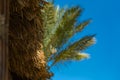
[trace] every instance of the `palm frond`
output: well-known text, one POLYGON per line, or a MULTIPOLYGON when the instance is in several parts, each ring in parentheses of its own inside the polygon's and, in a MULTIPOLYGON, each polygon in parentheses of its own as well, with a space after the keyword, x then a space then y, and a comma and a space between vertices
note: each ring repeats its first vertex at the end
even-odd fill
POLYGON ((80 51, 84 50, 90 46, 95 43, 95 39, 94 36, 96 35, 88 35, 90 36, 86 36, 82 38, 70 46, 69 45, 69 49, 73 49, 78 51, 79 49, 80 51))
POLYGON ((84 50, 85 49, 94 43, 95 39, 94 41, 94 36, 96 35, 89 35, 91 36, 86 36, 81 39, 78 41, 69 46, 67 47, 69 48, 67 48, 59 53, 60 54, 54 54, 56 55, 52 56, 51 60, 53 60, 53 64, 51 65, 54 65, 59 62, 61 61, 72 60, 79 60, 87 57, 81 57, 81 55, 78 55, 78 52, 84 50))
POLYGON ((59 24, 59 20, 64 11, 62 10, 63 9, 59 10, 59 6, 55 7, 53 4, 49 3, 50 4, 46 4, 46 6, 44 6, 43 16, 44 22, 44 41, 43 39, 44 50, 46 54, 46 57, 48 57, 52 54, 51 50, 51 46, 53 51, 53 49, 56 49, 52 46, 51 42, 52 40, 53 42, 53 36, 54 38, 53 34, 54 35, 57 29, 57 25, 59 24))
POLYGON ((79 16, 81 12, 81 7, 80 9, 77 5, 77 7, 72 7, 74 8, 67 9, 60 20, 60 22, 54 35, 52 36, 54 36, 54 40, 51 41, 51 44, 55 47, 59 48, 65 43, 66 43, 67 40, 71 37, 72 37, 75 32, 74 31, 74 27, 75 29, 74 25, 75 27, 77 17, 79 16))
POLYGON ((78 6, 67 9, 61 8, 63 9, 59 9, 59 7, 54 7, 52 3, 50 3, 48 4, 44 7, 44 12, 43 10, 44 16, 43 15, 44 23, 44 38, 43 42, 44 46, 44 51, 46 55, 48 63, 50 61, 54 62, 51 64, 54 65, 57 63, 61 61, 64 61, 62 62, 69 60, 80 60, 84 58, 86 58, 89 56, 80 53, 79 55, 79 51, 80 52, 88 47, 94 43, 94 36, 96 35, 92 35, 86 36, 77 41, 71 45, 70 45, 63 50, 61 52, 60 49, 76 32, 78 32, 82 31, 85 27, 86 26, 91 22, 91 20, 87 20, 83 22, 78 24, 79 25, 76 25, 78 16, 80 16, 80 15, 82 11, 82 9, 78 6))
POLYGON ((91 21, 91 19, 87 20, 77 25, 75 31, 77 32, 81 32, 91 21))
POLYGON ((55 16, 54 18, 55 14, 55 11, 54 6, 49 3, 50 4, 47 4, 44 8, 44 14, 43 12, 44 16, 43 14, 44 24, 44 41, 43 39, 44 43, 43 41, 45 48, 48 43, 50 38, 49 37, 50 33, 51 35, 51 30, 53 29, 55 21, 55 16))

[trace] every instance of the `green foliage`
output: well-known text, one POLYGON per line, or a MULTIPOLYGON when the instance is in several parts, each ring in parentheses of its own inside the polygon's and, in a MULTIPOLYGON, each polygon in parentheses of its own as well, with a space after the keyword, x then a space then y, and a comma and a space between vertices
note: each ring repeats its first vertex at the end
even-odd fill
POLYGON ((54 44, 58 42, 55 42, 59 40, 57 40, 58 38, 56 34, 57 29, 58 30, 60 22, 61 22, 62 15, 64 14, 64 10, 62 8, 60 11, 58 6, 56 7, 52 6, 54 5, 50 3, 48 4, 44 7, 43 15, 44 17, 43 16, 44 22, 44 32, 45 30, 44 34, 44 38, 43 42, 44 46, 44 49, 47 54, 45 55, 48 57, 52 54, 51 51, 51 47, 53 50, 56 46, 53 47, 54 44))
POLYGON ((85 49, 94 43, 94 41, 95 41, 93 37, 95 36, 93 35, 89 35, 91 36, 86 36, 79 40, 74 43, 66 48, 66 49, 62 51, 58 54, 56 55, 52 58, 53 62, 53 64, 51 65, 53 65, 59 62, 60 61, 74 60, 80 60, 87 57, 84 56, 82 55, 77 54, 79 53, 83 53, 79 51, 81 51, 85 49))
POLYGON ((59 62, 61 61, 74 60, 80 60, 88 57, 86 53, 86 55, 81 52, 82 51, 94 43, 94 35, 92 35, 86 36, 82 38, 74 43, 65 48, 64 50, 60 51, 61 47, 72 37, 75 33, 80 32, 91 22, 91 20, 87 20, 81 23, 77 24, 77 18, 81 15, 82 9, 78 6, 66 9, 62 8, 63 9, 59 9, 59 7, 55 7, 52 3, 50 3, 46 5, 43 10, 44 29, 44 38, 43 43, 44 51, 46 55, 48 63, 50 61, 52 61, 52 65, 54 65, 59 62))

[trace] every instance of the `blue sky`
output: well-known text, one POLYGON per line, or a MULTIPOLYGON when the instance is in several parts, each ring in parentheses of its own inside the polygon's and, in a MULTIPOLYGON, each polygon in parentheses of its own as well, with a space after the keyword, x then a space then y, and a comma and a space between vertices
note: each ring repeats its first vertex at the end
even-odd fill
POLYGON ((80 34, 75 37, 75 39, 80 37, 78 36, 81 35, 97 33, 96 34, 97 43, 86 50, 86 53, 90 53, 91 57, 89 60, 80 61, 71 63, 66 66, 62 66, 58 69, 53 69, 53 70, 55 73, 53 80, 120 80, 120 41, 120 33, 119 35, 120 29, 120 0, 55 0, 55 4, 57 4, 61 6, 62 7, 66 5, 69 7, 71 6, 80 5, 84 10, 83 14, 82 15, 79 20, 82 21, 87 19, 92 18, 92 23, 86 27, 84 31, 80 34))

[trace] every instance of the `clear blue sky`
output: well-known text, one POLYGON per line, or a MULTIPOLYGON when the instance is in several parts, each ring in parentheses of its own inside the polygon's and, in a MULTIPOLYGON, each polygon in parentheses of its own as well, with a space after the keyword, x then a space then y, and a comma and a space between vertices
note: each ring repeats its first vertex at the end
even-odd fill
MULTIPOLYGON (((92 18, 92 23, 88 26, 86 28, 81 34, 90 34, 95 33, 97 34, 96 39, 97 37, 97 43, 86 50, 86 52, 91 54, 91 58, 88 60, 81 61, 79 62, 75 62, 71 63, 66 66, 63 66, 58 69, 53 69, 53 70, 55 73, 53 80, 120 80, 120 0, 55 0, 55 4, 58 4, 62 7, 66 5, 71 6, 80 5, 83 9, 84 7, 84 11, 81 18, 78 20, 85 20, 89 18, 92 18)), ((78 36, 74 37, 76 38, 80 37, 78 36)))

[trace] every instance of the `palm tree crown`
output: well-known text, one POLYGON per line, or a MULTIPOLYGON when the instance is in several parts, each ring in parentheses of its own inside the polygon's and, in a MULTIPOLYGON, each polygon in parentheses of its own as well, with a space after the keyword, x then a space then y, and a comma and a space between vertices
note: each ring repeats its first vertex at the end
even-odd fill
POLYGON ((91 22, 91 20, 87 20, 81 23, 77 24, 77 18, 81 15, 82 9, 78 6, 66 9, 64 8, 60 9, 58 6, 56 7, 51 3, 45 5, 43 11, 43 16, 42 14, 44 21, 44 34, 43 47, 45 54, 47 58, 47 62, 52 62, 51 66, 56 65, 54 64, 58 63, 62 61, 75 60, 81 60, 85 58, 88 58, 89 55, 84 53, 82 55, 82 51, 94 43, 94 36, 96 35, 88 35, 69 45, 63 49, 63 45, 68 42, 68 41, 75 33, 80 32, 91 22))

